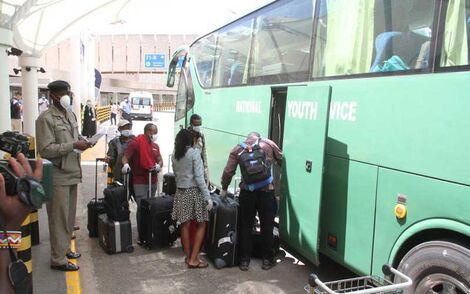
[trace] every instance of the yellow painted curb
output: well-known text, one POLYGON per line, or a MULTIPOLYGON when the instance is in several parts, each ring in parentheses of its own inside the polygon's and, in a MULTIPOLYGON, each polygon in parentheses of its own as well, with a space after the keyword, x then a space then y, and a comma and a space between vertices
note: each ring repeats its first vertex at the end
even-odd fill
MULTIPOLYGON (((82 293, 80 281, 80 271, 75 271, 71 272, 66 272, 66 276, 67 294, 80 294, 82 293)), ((72 252, 76 252, 75 241, 71 239, 71 245, 70 247, 72 252)), ((74 264, 78 264, 76 259, 70 259, 69 261, 74 264)))

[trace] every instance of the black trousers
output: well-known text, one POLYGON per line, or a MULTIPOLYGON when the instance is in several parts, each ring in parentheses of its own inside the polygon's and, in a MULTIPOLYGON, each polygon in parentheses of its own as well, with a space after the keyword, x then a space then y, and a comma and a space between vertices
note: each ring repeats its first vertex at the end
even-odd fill
POLYGON ((110 120, 112 125, 116 125, 116 115, 115 113, 111 113, 110 116, 110 120), (114 120, 114 124, 113 122, 114 120))
POLYGON ((252 231, 254 224, 256 213, 257 211, 260 220, 261 236, 263 240, 263 248, 264 252, 262 253, 263 259, 273 260, 273 234, 274 220, 277 208, 277 203, 276 203, 273 191, 255 191, 251 192, 246 190, 242 190, 239 197, 240 213, 239 229, 240 239, 240 257, 241 261, 249 261, 252 253, 252 231))

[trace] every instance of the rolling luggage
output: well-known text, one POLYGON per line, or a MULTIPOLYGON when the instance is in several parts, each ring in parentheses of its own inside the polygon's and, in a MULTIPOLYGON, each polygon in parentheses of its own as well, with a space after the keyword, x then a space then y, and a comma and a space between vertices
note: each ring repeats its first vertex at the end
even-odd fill
POLYGON ((105 213, 104 203, 103 202, 103 198, 98 199, 97 194, 97 184, 98 162, 100 161, 104 161, 104 158, 96 158, 95 175, 95 194, 94 198, 89 201, 87 205, 88 220, 87 224, 87 228, 89 232, 89 238, 98 237, 98 215, 105 213))
MULTIPOLYGON (((262 253, 263 255, 263 243, 259 224, 257 224, 253 227, 252 238, 252 254, 251 254, 253 258, 263 258, 262 253)), ((274 241, 272 250, 275 257, 279 252, 280 250, 280 242, 279 229, 275 226, 274 225, 273 232, 273 237, 274 241)))
POLYGON ((126 185, 121 185, 123 184, 117 182, 111 185, 104 189, 104 204, 106 213, 109 218, 114 221, 125 221, 129 220, 130 213, 129 206, 129 192, 128 188, 129 184, 129 176, 126 174, 125 179, 126 185))
POLYGON ((231 198, 227 197, 223 199, 216 195, 212 195, 211 198, 214 203, 213 209, 210 211, 205 244, 205 249, 208 256, 216 268, 220 269, 220 268, 233 266, 238 263, 237 241, 238 233, 238 210, 239 206, 237 201, 231 198))
POLYGON ((149 173, 149 186, 148 199, 141 199, 141 223, 139 224, 139 238, 142 245, 148 249, 154 249, 160 247, 165 247, 172 246, 178 236, 177 223, 172 219, 171 215, 173 207, 173 196, 169 195, 164 195, 157 197, 150 197, 151 193, 151 184, 152 170, 149 173))
POLYGON ((162 192, 165 194, 170 195, 174 195, 176 192, 176 179, 174 173, 167 172, 163 177, 163 183, 162 192))
POLYGON ((132 245, 132 231, 131 224, 129 220, 123 221, 114 221, 110 219, 106 214, 100 214, 98 221, 98 226, 99 242, 100 246, 104 249, 104 251, 110 254, 123 252, 127 252, 129 253, 133 252, 134 248, 132 245))

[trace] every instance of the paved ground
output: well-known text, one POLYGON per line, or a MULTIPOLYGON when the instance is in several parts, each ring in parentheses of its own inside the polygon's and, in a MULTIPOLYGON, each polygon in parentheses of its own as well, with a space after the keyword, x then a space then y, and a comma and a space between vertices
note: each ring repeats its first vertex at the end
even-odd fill
MULTIPOLYGON (((94 167, 90 161, 83 163, 83 183, 79 189, 79 199, 77 215, 77 224, 82 228, 77 233, 76 247, 83 256, 78 261, 80 268, 81 293, 93 294, 98 293, 257 293, 305 293, 303 288, 311 271, 315 271, 326 280, 344 278, 352 274, 326 258, 319 269, 309 264, 304 264, 283 250, 278 259, 278 265, 270 271, 263 271, 259 260, 253 260, 249 272, 242 272, 236 268, 218 270, 212 267, 200 270, 190 270, 184 265, 182 247, 178 242, 173 248, 149 251, 135 245, 135 250, 132 254, 124 253, 109 256, 99 247, 97 239, 88 239, 86 203, 94 196, 94 167)), ((69 293, 64 273, 49 270, 49 242, 46 211, 40 210, 41 244, 33 248, 34 293, 38 294, 73 293, 69 284, 69 293)), ((173 144, 173 114, 157 113, 154 117, 159 127, 159 142, 163 156, 167 159, 173 144)), ((98 145, 84 155, 88 161, 104 153, 104 144, 98 145)), ((99 168, 98 192, 105 188, 105 173, 99 168)), ((136 243, 135 205, 131 204, 131 220, 133 224, 133 238, 136 243)), ((135 121, 134 132, 140 134, 146 122, 135 121)))

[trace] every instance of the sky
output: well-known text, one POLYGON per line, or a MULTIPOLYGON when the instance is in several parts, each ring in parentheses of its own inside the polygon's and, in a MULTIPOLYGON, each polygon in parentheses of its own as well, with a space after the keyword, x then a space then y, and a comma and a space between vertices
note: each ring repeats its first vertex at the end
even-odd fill
POLYGON ((155 33, 168 34, 194 34, 201 35, 211 31, 254 10, 267 4, 274 0, 184 0, 177 1, 171 0, 164 1, 160 0, 130 0, 129 2, 116 17, 114 24, 108 24, 92 29, 92 33, 103 34, 121 34, 125 33, 130 34, 151 34, 155 33))

